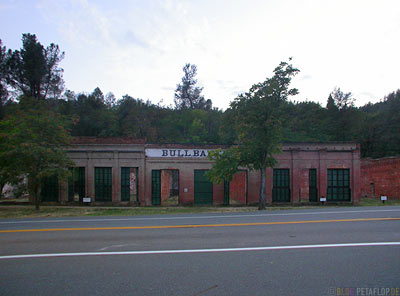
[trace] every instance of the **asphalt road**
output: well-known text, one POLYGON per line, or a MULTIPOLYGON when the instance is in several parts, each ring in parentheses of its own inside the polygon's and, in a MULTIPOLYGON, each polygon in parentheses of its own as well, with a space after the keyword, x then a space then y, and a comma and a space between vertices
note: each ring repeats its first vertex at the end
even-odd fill
POLYGON ((77 218, 0 220, 0 295, 264 295, 400 295, 400 207, 386 207, 332 208, 249 213, 179 215, 136 217, 85 217, 77 218))

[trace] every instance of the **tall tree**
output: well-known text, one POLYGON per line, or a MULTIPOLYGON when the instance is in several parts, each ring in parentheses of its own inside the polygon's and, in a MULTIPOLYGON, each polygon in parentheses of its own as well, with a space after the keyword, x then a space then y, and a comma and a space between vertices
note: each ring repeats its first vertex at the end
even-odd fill
POLYGON ((60 52, 59 46, 52 43, 46 48, 38 41, 36 35, 27 33, 22 35, 22 49, 13 51, 9 50, 7 54, 7 62, 8 74, 6 78, 9 85, 16 91, 18 95, 23 95, 39 99, 45 99, 48 97, 59 97, 63 91, 64 85, 62 76, 63 69, 59 68, 59 64, 64 57, 64 52, 60 52))
POLYGON ((212 104, 211 100, 205 100, 201 93, 203 88, 197 86, 197 79, 195 78, 197 74, 197 66, 187 63, 183 68, 184 75, 182 78, 181 83, 178 84, 175 93, 175 97, 174 101, 177 109, 183 109, 187 108, 192 109, 204 109, 209 110, 212 108, 212 104))
POLYGON ((328 98, 327 107, 327 112, 328 122, 327 133, 331 135, 331 139, 337 141, 348 141, 355 140, 360 131, 360 127, 362 121, 357 110, 354 105, 355 100, 352 96, 351 92, 346 93, 342 92, 340 88, 335 88, 328 98))
POLYGON ((237 129, 238 139, 237 145, 223 151, 219 150, 210 153, 208 157, 216 163, 208 174, 209 178, 214 182, 220 183, 224 180, 231 181, 233 173, 237 171, 239 167, 246 167, 252 170, 259 170, 261 178, 259 205, 259 209, 265 209, 266 201, 265 185, 266 177, 266 167, 273 167, 276 163, 275 155, 281 151, 282 130, 281 123, 279 119, 289 96, 298 94, 298 90, 289 88, 291 78, 300 71, 287 62, 281 62, 279 66, 275 68, 274 74, 271 78, 267 78, 264 82, 253 85, 248 92, 239 96, 230 104, 235 120, 233 128, 237 129))
POLYGON ((352 96, 352 94, 351 92, 345 93, 339 88, 335 88, 331 94, 330 93, 330 98, 332 99, 334 104, 339 110, 343 110, 348 109, 355 106, 354 105, 355 100, 352 96))
POLYGON ((28 178, 28 189, 30 194, 34 200, 36 209, 39 210, 41 199, 41 185, 44 178, 56 175, 65 177, 68 171, 67 168, 73 166, 73 164, 66 155, 65 149, 68 145, 70 139, 68 131, 66 130, 67 120, 58 114, 50 111, 45 103, 33 98, 21 97, 19 108, 16 113, 8 116, 0 122, 0 160, 2 168, 0 172, 5 171, 11 179, 12 178, 24 175, 28 178))
POLYGON ((3 107, 8 97, 8 92, 6 84, 7 71, 6 62, 6 47, 2 46, 2 42, 0 38, 0 120, 3 116, 3 107))

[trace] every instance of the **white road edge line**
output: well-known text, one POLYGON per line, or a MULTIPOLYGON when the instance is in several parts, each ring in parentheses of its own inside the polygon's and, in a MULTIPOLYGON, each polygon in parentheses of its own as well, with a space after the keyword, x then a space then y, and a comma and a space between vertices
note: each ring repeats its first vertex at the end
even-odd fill
POLYGON ((173 220, 196 219, 204 219, 227 218, 255 217, 287 216, 300 215, 307 215, 330 214, 335 214, 358 213, 363 213, 386 212, 400 212, 400 209, 392 209, 390 210, 376 210, 354 211, 345 211, 323 212, 291 213, 282 213, 254 214, 232 215, 224 215, 202 216, 197 216, 189 217, 191 216, 175 217, 153 217, 133 218, 101 219, 89 219, 69 220, 65 219, 61 220, 39 220, 9 221, 1 221, 0 224, 12 224, 35 223, 51 223, 74 222, 90 222, 113 221, 138 221, 161 220, 173 220))
POLYGON ((38 254, 11 255, 5 256, 0 256, 0 260, 11 259, 39 258, 60 257, 94 256, 126 255, 140 255, 163 254, 174 254, 197 253, 226 252, 253 251, 278 250, 303 249, 322 248, 347 247, 355 247, 378 246, 400 246, 400 242, 370 242, 368 243, 354 243, 332 244, 301 245, 287 246, 276 246, 256 247, 234 248, 206 249, 169 250, 136 251, 105 252, 92 252, 70 253, 60 253, 38 254))

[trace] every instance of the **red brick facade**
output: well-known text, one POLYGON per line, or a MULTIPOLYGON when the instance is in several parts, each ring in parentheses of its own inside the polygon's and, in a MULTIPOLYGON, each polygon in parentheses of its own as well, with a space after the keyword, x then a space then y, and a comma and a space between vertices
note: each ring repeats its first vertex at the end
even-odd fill
MULTIPOLYGON (((310 169, 317 169, 317 182, 318 198, 327 196, 328 182, 327 174, 329 169, 350 169, 350 177, 351 199, 354 204, 358 204, 360 200, 360 146, 355 144, 343 143, 298 143, 296 144, 287 144, 283 146, 283 153, 276 156, 278 163, 274 168, 289 169, 290 175, 290 186, 291 202, 296 204, 305 201, 309 201, 309 184, 308 175, 310 169)), ((248 203, 251 204, 258 202, 260 181, 259 172, 249 172, 249 180, 248 203), (250 178, 253 174, 257 175, 250 178)), ((268 168, 266 180, 267 203, 272 203, 273 179, 273 168, 268 168)))
POLYGON ((379 159, 361 159, 361 196, 370 197, 375 197, 379 198, 382 195, 388 196, 388 199, 400 199, 400 156, 396 157, 390 157, 379 159))
MULTIPOLYGON (((190 145, 156 144, 145 144, 140 141, 131 141, 127 139, 88 139, 81 138, 76 140, 67 153, 78 167, 84 168, 84 193, 96 202, 96 182, 95 172, 97 168, 110 168, 112 177, 111 194, 98 200, 106 200, 115 204, 138 204, 142 205, 163 204, 170 194, 172 180, 171 173, 173 169, 176 173, 175 181, 179 188, 174 189, 178 194, 177 204, 184 205, 191 205, 195 203, 195 170, 209 170, 213 164, 207 159, 206 154, 208 150, 225 147, 208 145, 198 146, 190 145), (138 199, 122 200, 122 168, 137 168, 138 188, 138 199), (160 180, 159 199, 154 194, 154 186, 153 173, 159 172, 160 180)), ((310 170, 316 171, 315 182, 316 195, 315 202, 321 197, 327 197, 329 190, 332 190, 332 183, 329 188, 328 171, 346 171, 348 199, 342 199, 355 204, 359 203, 360 197, 360 146, 354 143, 294 143, 283 145, 283 152, 275 157, 278 161, 275 169, 267 168, 266 185, 267 203, 283 202, 295 204, 312 201, 309 189, 310 170), (274 188, 274 169, 286 172, 286 185, 287 198, 283 200, 273 199, 273 191, 277 192, 278 185, 274 188)), ((228 187, 223 184, 212 184, 212 198, 209 203, 215 205, 229 204, 234 205, 249 205, 258 203, 261 181, 259 171, 251 171, 244 168, 234 176, 228 187)), ((68 186, 61 183, 59 201, 64 202, 71 201, 68 194, 68 186)))
POLYGON ((239 204, 240 205, 247 204, 246 196, 247 194, 247 171, 238 171, 233 177, 232 181, 230 182, 229 191, 230 204, 233 205, 239 204))

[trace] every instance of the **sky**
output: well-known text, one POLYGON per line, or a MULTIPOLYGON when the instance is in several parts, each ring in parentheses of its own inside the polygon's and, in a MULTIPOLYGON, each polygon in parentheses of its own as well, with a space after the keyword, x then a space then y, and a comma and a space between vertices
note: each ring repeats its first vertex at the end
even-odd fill
POLYGON ((90 93, 98 86, 104 94, 112 92, 118 100, 126 95, 164 105, 173 105, 174 92, 183 75, 182 67, 187 63, 196 64, 198 69, 198 85, 203 87, 204 98, 212 100, 214 106, 225 110, 238 94, 245 92, 254 84, 260 82, 273 75, 273 70, 280 62, 292 57, 292 64, 301 71, 292 81, 292 87, 297 87, 300 93, 291 100, 320 102, 324 107, 329 95, 337 86, 344 92, 351 92, 358 106, 379 101, 392 92, 400 88, 399 70, 400 66, 400 1, 395 0, 233 0, 15 0, 0 0, 0 38, 7 49, 20 49, 22 33, 36 34, 39 41, 45 46, 55 42, 66 55, 60 65, 63 69, 66 88, 77 93, 90 93))

